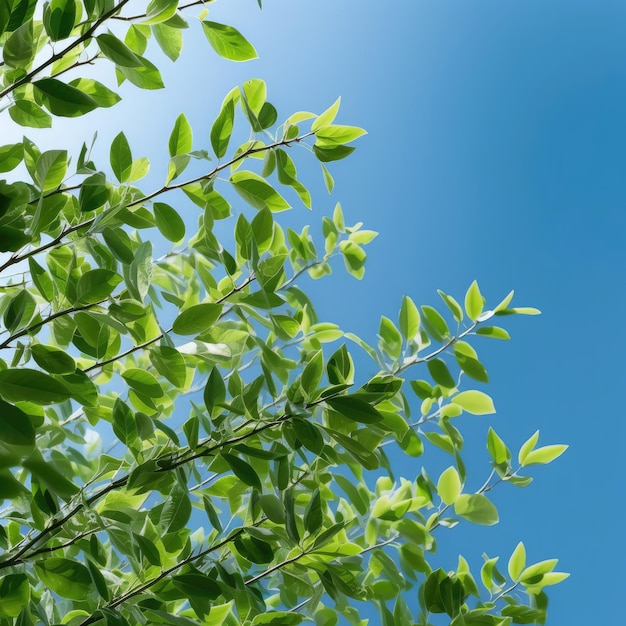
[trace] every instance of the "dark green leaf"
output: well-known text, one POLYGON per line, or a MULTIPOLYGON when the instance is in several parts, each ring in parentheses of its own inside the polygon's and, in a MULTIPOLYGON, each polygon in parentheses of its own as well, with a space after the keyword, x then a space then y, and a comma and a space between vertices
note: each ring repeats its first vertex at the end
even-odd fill
POLYGON ((456 386, 456 382, 452 377, 446 364, 442 359, 436 358, 428 361, 427 364, 428 369, 435 382, 444 387, 451 389, 456 386))
POLYGON ((204 390, 204 403, 210 416, 214 407, 218 406, 224 402, 226 394, 226 390, 224 382, 217 367, 213 367, 204 390))
POLYGON ((161 566, 161 555, 156 545, 146 537, 137 533, 133 533, 133 539, 137 545, 138 545, 142 555, 147 559, 150 564, 159 567, 161 566))
POLYGON ((185 226, 184 222, 176 210, 169 205, 161 202, 156 202, 153 206, 156 225, 165 238, 173 242, 179 242, 185 235, 185 226))
POLYGON ((75 117, 83 115, 97 108, 98 104, 95 99, 72 86, 67 85, 56 79, 52 78, 45 78, 34 82, 33 85, 40 94, 44 105, 49 111, 55 115, 65 117, 75 117))
POLYGON ((36 363, 43 369, 54 374, 62 374, 73 373, 76 368, 76 364, 73 358, 65 351, 55 347, 39 344, 35 344, 31 346, 31 353, 36 363))
POLYGON ((247 485, 255 488, 260 492, 262 489, 261 483, 257 474, 252 467, 246 461, 228 453, 223 453, 222 457, 228 464, 235 475, 238 478, 247 485))
POLYGON ((134 413, 126 403, 119 398, 117 398, 114 403, 112 415, 112 424, 114 433, 121 442, 127 445, 131 444, 136 440, 138 435, 136 422, 134 413))
POLYGON ((209 329, 219 318, 223 308, 221 304, 209 303, 203 303, 195 305, 183 310, 174 321, 173 326, 173 330, 176 334, 183 335, 187 335, 198 334, 209 329))
POLYGON ((68 399, 71 394, 65 385, 40 371, 27 368, 10 369, 0 370, 0 395, 10 402, 27 401, 42 405, 55 404, 68 399))
POLYGON ((10 574, 4 577, 0 581, 0 615, 4 617, 15 618, 19 616, 23 607, 29 604, 30 594, 30 585, 27 576, 22 573, 17 574, 10 574))
POLYGON ((122 280, 121 276, 111 270, 101 269, 89 270, 79 278, 76 288, 76 305, 83 305, 101 302, 109 297, 115 288, 122 280))
POLYGON ((115 176, 120 183, 126 182, 131 172, 133 159, 130 147, 124 133, 120 132, 114 139, 111 145, 110 152, 110 163, 115 176))
POLYGON ((319 489, 315 489, 312 494, 305 510, 304 517, 304 528, 311 534, 316 534, 321 528, 323 521, 323 515, 321 505, 321 498, 319 489))
POLYGON ((6 444, 33 448, 35 441, 35 432, 32 423, 25 412, 17 407, 0 399, 0 441, 6 444))
POLYGON ((353 396, 337 396, 325 400, 326 404, 349 419, 359 422, 366 423, 374 423, 378 422, 382 419, 382 415, 372 406, 368 403, 360 399, 353 396))
POLYGON ((77 14, 76 0, 51 0, 50 4, 44 8, 44 13, 43 20, 45 28, 52 41, 58 41, 68 37, 73 29, 77 14))
POLYGON ((166 501, 161 514, 161 523, 166 533, 171 533, 179 531, 185 527, 191 515, 191 503, 187 491, 180 488, 175 488, 169 496, 166 501))

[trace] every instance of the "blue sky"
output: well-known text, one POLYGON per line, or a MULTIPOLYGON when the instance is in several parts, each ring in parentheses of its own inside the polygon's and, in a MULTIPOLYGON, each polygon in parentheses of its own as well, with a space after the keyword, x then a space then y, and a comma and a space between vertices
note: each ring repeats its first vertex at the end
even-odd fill
POLYGON ((626 302, 624 286, 626 239, 624 152, 626 129, 626 6, 621 2, 550 1, 393 2, 384 5, 349 1, 305 3, 267 1, 262 14, 229 12, 257 46, 261 59, 245 69, 267 79, 271 97, 282 110, 305 107, 320 111, 338 95, 343 97, 341 121, 361 125, 370 132, 350 159, 333 167, 337 183, 335 195, 350 218, 382 233, 369 249, 369 265, 363 282, 347 280, 341 273, 314 286, 321 315, 374 340, 380 313, 395 318, 403 292, 420 302, 438 305, 437 287, 460 297, 474 278, 493 304, 513 287, 519 303, 540 307, 542 317, 510 320, 511 343, 475 344, 489 371, 498 414, 492 418, 463 418, 478 472, 487 465, 484 436, 490 422, 514 450, 539 427, 543 443, 568 443, 571 449, 552 465, 532 471, 537 480, 525 490, 503 489, 493 495, 501 513, 501 523, 492 529, 458 527, 438 537, 443 567, 453 567, 460 551, 476 566, 483 551, 506 560, 519 539, 525 542, 530 560, 560 557, 559 569, 572 572, 570 580, 552 589, 549 624, 617 623, 622 586, 618 568, 625 555, 620 480, 625 427, 620 399, 624 384, 622 317, 626 302))
MULTIPOLYGON (((70 122, 76 144, 98 127, 103 156, 114 135, 124 129, 137 156, 148 154, 165 169, 167 137, 177 114, 185 111, 203 148, 223 95, 250 76, 266 79, 270 98, 283 118, 297 109, 320 112, 342 95, 341 123, 360 125, 368 130, 351 159, 332 165, 337 187, 329 199, 316 168, 300 171, 314 192, 314 213, 298 208, 291 219, 316 225, 340 199, 349 222, 361 221, 381 234, 370 246, 366 277, 358 283, 338 268, 332 278, 310 285, 321 316, 374 342, 381 313, 395 319, 404 293, 419 303, 439 306, 438 287, 460 299, 474 278, 493 306, 513 287, 518 304, 540 307, 542 317, 505 320, 513 341, 474 343, 489 372, 498 414, 489 418, 462 417, 477 488, 487 472, 486 429, 491 423, 514 451, 539 427, 543 443, 569 443, 570 450, 550 467, 534 469, 535 482, 525 490, 502 489, 493 494, 502 522, 490 529, 460 526, 439 536, 439 563, 453 569, 459 551, 478 569, 483 551, 506 560, 519 540, 525 541, 530 561, 560 557, 559 569, 572 572, 571 578, 551 592, 549 624, 617 623, 623 591, 621 567, 626 552, 622 522, 622 450, 626 432, 621 401, 624 380, 622 316, 625 309, 626 187, 624 174, 626 135, 626 4, 606 0, 436 1, 361 2, 266 0, 261 13, 253 0, 225 0, 210 6, 212 19, 235 25, 256 45, 260 60, 238 66, 214 58, 198 29, 188 32, 182 60, 164 71, 168 89, 161 93, 127 90, 112 122, 105 110, 70 122)), ((420 470, 413 459, 402 470, 407 476, 420 470)))

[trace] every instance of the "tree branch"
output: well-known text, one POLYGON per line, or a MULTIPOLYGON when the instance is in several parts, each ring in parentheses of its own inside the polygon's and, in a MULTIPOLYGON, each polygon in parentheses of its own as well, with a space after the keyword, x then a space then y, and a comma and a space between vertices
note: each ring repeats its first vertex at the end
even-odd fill
MULTIPOLYGON (((131 22, 148 17, 146 13, 132 16, 113 16, 112 20, 113 19, 122 21, 131 22)), ((181 11, 194 6, 199 5, 204 5, 212 0, 195 0, 187 4, 178 6, 177 10, 181 11)))
POLYGON ((20 86, 30 82, 37 74, 63 57, 72 50, 92 37, 97 28, 118 12, 130 0, 121 0, 117 5, 97 19, 89 29, 60 52, 54 54, 39 66, 29 72, 24 76, 10 85, 0 92, 0 99, 11 93, 20 86))
MULTIPOLYGON (((258 148, 250 148, 226 162, 215 167, 211 172, 187 181, 171 185, 165 185, 159 189, 129 203, 125 208, 130 208, 146 202, 163 193, 183 188, 189 185, 213 178, 220 172, 254 154, 275 149, 282 146, 289 146, 294 143, 300 143, 310 136, 315 135, 315 131, 311 131, 293 139, 288 140, 284 139, 258 148)), ((58 235, 50 241, 22 254, 13 254, 4 264, 0 265, 0 273, 11 266, 59 245, 66 237, 74 232, 93 225, 98 216, 66 228, 58 235)), ((59 193, 65 192, 63 188, 59 193)))
POLYGON ((37 330, 43 326, 61 317, 90 309, 106 302, 109 298, 106 298, 98 302, 59 311, 50 315, 46 318, 8 337, 4 342, 0 343, 0 349, 5 349, 9 347, 11 342, 23 336, 31 333, 37 330))

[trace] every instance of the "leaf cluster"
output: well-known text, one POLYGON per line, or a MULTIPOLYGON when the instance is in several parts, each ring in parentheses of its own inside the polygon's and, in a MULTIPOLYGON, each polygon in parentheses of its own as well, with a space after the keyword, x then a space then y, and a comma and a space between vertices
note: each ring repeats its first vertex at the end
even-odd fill
MULTIPOLYGON (((330 275, 338 256, 351 276, 364 276, 367 246, 377 233, 347 224, 340 203, 321 222, 322 239, 281 226, 280 214, 294 204, 312 208, 312 196, 298 172, 301 157, 318 162, 328 193, 333 192, 332 163, 350 155, 363 129, 336 123, 340 99, 322 113, 296 112, 280 122, 263 80, 251 79, 227 94, 211 127, 210 145, 197 147, 190 123, 182 113, 174 122, 166 147, 167 175, 160 188, 143 189, 150 163, 121 132, 107 140, 109 161, 97 163, 86 143, 74 159, 64 148, 42 151, 31 139, 0 147, 0 289, 0 500, 0 626, 169 624, 290 625, 313 619, 319 624, 362 623, 356 599, 375 606, 383 624, 427 624, 431 614, 447 614, 454 625, 545 622, 545 587, 564 580, 553 559, 527 566, 522 542, 510 557, 506 579, 488 556, 480 569, 481 592, 463 557, 450 573, 430 566, 441 529, 463 521, 491 526, 499 515, 487 494, 501 482, 524 487, 532 479, 520 470, 557 459, 566 446, 537 446, 538 432, 521 446, 516 468, 509 448, 491 428, 486 441, 493 472, 478 490, 466 474, 460 420, 495 413, 494 401, 479 387, 490 379, 474 345, 485 338, 509 339, 508 331, 491 323, 509 314, 535 314, 535 309, 510 307, 512 293, 490 310, 475 281, 467 290, 463 304, 441 291, 444 311, 403 298, 397 320, 382 317, 376 346, 319 318, 301 282, 330 275), (434 480, 424 468, 416 477, 395 478, 393 458, 400 453, 418 459, 435 446, 449 456, 451 465, 434 480), (378 373, 364 381, 355 370, 354 345, 372 359, 378 373), (167 254, 156 256, 154 240, 170 243, 167 254), (237 146, 238 128, 250 139, 237 146), (419 590, 413 605, 406 590, 419 590)), ((179 57, 191 10, 205 3, 150 0, 139 14, 127 13, 127 0, 52 0, 37 12, 34 0, 0 2, 0 115, 23 127, 49 128, 56 117, 77 117, 119 102, 117 89, 82 75, 94 63, 112 64, 118 85, 126 81, 144 90, 164 87, 160 71, 148 57, 151 38, 172 62, 179 57)), ((199 24, 214 52, 233 62, 256 58, 255 48, 236 28, 209 20, 203 7, 199 24)))

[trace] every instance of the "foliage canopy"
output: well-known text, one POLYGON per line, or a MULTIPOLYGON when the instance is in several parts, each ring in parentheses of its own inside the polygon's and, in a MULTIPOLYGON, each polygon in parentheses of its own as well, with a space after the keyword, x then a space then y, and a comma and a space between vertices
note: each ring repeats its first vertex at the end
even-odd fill
MULTIPOLYGON (((299 111, 281 121, 261 79, 250 79, 227 94, 210 132, 210 146, 196 147, 190 122, 182 114, 175 120, 168 142, 168 177, 157 190, 139 187, 149 168, 148 158, 135 156, 123 132, 111 138, 109 163, 95 163, 86 144, 74 159, 64 148, 42 151, 30 139, 0 147, 0 218, 2 349, 0 364, 0 497, 5 501, 0 528, 0 625, 270 624, 286 626, 312 620, 321 625, 364 622, 361 601, 369 602, 385 625, 438 623, 500 625, 546 621, 544 588, 565 579, 553 559, 527 565, 523 542, 514 549, 502 574, 494 558, 485 557, 477 583, 464 557, 450 573, 431 565, 438 529, 459 523, 496 524, 499 514, 487 495, 499 482, 525 487, 531 480, 522 469, 555 460, 567 446, 538 446, 538 432, 514 455, 492 428, 486 440, 493 470, 478 490, 471 489, 462 458, 463 438, 457 425, 460 416, 494 414, 493 400, 473 383, 488 383, 488 374, 471 342, 478 338, 509 339, 507 331, 492 322, 510 314, 536 314, 536 309, 511 307, 512 293, 490 309, 474 281, 461 303, 441 291, 442 311, 403 297, 397 322, 383 316, 376 347, 318 318, 312 303, 297 282, 307 274, 316 279, 330 273, 332 258, 341 256, 349 274, 363 277, 367 245, 377 233, 345 224, 340 204, 322 220, 323 242, 280 225, 279 213, 290 208, 292 199, 311 209, 311 195, 298 176, 295 159, 318 160, 329 194, 334 189, 329 163, 349 156, 363 129, 336 123, 339 99, 320 115, 299 111), (424 469, 415 477, 395 478, 391 458, 400 453, 417 458, 434 446, 449 456, 450 466, 435 478, 424 469), (358 377, 348 345, 361 350, 379 372, 368 380, 358 377), (232 224, 232 237, 215 236, 219 224, 232 224), (155 252, 167 240, 170 249, 160 256, 155 252), (231 146, 242 131, 249 139, 231 146)), ((164 87, 159 69, 150 59, 158 48, 174 62, 181 53, 184 29, 198 2, 153 0, 136 13, 125 12, 129 0, 55 0, 38 7, 35 0, 0 1, 0 102, 4 124, 50 129, 56 117, 78 117, 121 100, 115 89, 84 75, 95 62, 113 64, 118 84, 127 81, 144 90, 164 87)), ((256 58, 255 48, 236 28, 210 20, 201 8, 200 25, 215 53, 234 62, 256 58)))

